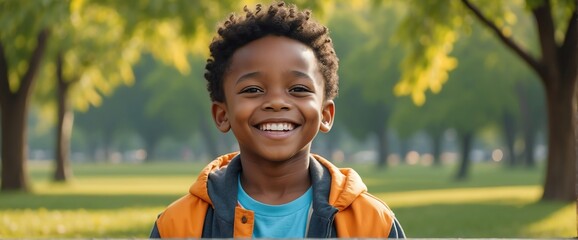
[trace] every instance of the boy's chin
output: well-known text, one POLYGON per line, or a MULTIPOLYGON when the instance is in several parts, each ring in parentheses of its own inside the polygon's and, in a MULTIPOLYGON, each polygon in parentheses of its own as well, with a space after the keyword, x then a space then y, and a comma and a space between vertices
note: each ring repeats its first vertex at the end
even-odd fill
POLYGON ((273 154, 266 154, 263 156, 262 157, 263 159, 269 162, 276 163, 282 163, 290 160, 294 160, 296 154, 292 154, 288 153, 289 154, 283 154, 275 153, 273 154))
POLYGON ((267 162, 276 163, 282 163, 293 160, 303 159, 307 159, 309 155, 309 151, 306 150, 294 151, 272 150, 267 151, 261 152, 259 158, 267 162))

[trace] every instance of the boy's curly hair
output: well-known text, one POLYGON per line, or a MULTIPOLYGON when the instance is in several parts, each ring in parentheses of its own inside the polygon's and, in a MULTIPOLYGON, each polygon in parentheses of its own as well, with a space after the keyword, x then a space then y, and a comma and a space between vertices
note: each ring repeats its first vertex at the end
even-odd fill
POLYGON ((233 14, 223 23, 218 28, 218 34, 209 46, 211 55, 206 64, 204 77, 208 81, 207 86, 212 101, 225 102, 223 86, 224 74, 229 66, 231 58, 235 51, 252 41, 259 39, 268 35, 284 36, 298 41, 310 47, 314 52, 319 64, 319 68, 324 78, 325 88, 324 99, 333 99, 338 93, 338 59, 335 53, 328 29, 311 19, 311 14, 310 10, 300 11, 294 6, 279 2, 269 6, 267 10, 262 9, 261 4, 257 4, 255 11, 251 11, 245 5, 244 10, 246 16, 238 16, 233 14))

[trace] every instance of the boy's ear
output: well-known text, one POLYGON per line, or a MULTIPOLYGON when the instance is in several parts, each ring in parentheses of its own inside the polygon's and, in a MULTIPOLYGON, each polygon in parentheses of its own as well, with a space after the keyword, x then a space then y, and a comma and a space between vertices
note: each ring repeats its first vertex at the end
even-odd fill
POLYGON ((333 124, 335 111, 335 104, 333 100, 326 100, 324 104, 322 111, 322 119, 320 127, 320 131, 325 133, 329 132, 333 124))
POLYGON ((213 102, 212 105, 212 116, 215 122, 217 127, 221 132, 225 133, 229 131, 231 127, 228 118, 227 113, 227 109, 225 103, 219 102, 213 102))

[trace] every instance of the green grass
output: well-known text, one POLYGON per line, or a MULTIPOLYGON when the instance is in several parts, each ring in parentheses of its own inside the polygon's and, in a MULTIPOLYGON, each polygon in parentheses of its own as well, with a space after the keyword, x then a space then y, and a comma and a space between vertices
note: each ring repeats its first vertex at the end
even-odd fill
MULTIPOLYGON (((425 238, 448 237, 526 237, 530 238, 547 237, 572 237, 576 235, 576 214, 574 203, 550 202, 539 202, 542 169, 526 170, 522 169, 508 170, 493 164, 476 164, 468 181, 457 182, 452 180, 453 167, 447 166, 436 168, 421 166, 398 166, 385 170, 375 170, 373 166, 357 165, 353 166, 364 179, 371 193, 387 202, 395 212, 409 237, 425 238)), ((90 238, 94 237, 131 238, 146 238, 156 217, 168 204, 187 192, 189 186, 196 178, 196 174, 204 163, 180 163, 168 162, 138 165, 128 164, 113 165, 99 164, 78 164, 74 166, 75 180, 66 184, 50 183, 51 165, 31 164, 30 171, 33 187, 33 193, 0 193, 0 238, 58 238, 67 237, 90 238)))

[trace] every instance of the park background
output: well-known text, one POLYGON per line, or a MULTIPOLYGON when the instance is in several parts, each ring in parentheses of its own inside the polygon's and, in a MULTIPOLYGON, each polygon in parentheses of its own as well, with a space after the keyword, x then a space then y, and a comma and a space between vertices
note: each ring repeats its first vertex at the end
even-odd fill
MULTIPOLYGON (((373 0, 345 1, 290 1, 313 12, 313 17, 329 27, 340 62, 340 92, 336 102, 336 123, 330 133, 318 135, 312 150, 329 158, 339 166, 355 168, 361 175, 372 193, 387 202, 396 213, 409 237, 427 238, 448 237, 576 237, 576 140, 575 136, 577 91, 578 15, 575 0, 519 0, 487 2, 474 0, 384 1, 373 0)), ((254 6, 257 1, 159 1, 53 0, 21 1, 1 0, 0 5, 0 112, 2 119, 2 185, 0 193, 0 238, 41 237, 51 238, 72 237, 147 237, 157 215, 170 203, 185 194, 201 168, 217 155, 237 150, 232 134, 221 134, 213 125, 209 109, 210 103, 203 76, 209 43, 218 23, 233 11, 239 12, 244 5, 254 6)))

